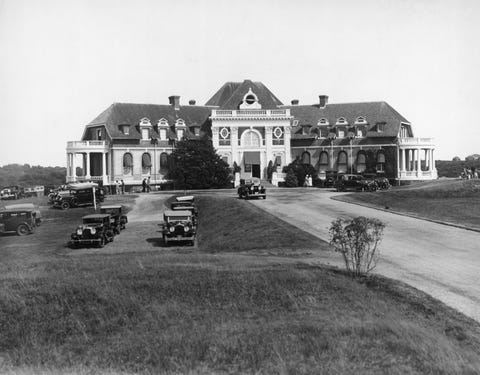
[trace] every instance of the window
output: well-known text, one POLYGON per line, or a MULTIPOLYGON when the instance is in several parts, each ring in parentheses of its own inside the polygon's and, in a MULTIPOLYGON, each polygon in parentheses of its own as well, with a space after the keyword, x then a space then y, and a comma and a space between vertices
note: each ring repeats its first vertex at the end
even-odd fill
POLYGON ((230 132, 228 128, 224 127, 220 130, 219 135, 220 135, 219 144, 219 145, 223 146, 227 146, 230 145, 230 132))
POLYGON ((245 99, 245 102, 250 105, 254 103, 255 103, 256 99, 254 95, 250 94, 251 95, 247 95, 245 99))
POLYGON ((282 164, 282 157, 279 155, 278 154, 275 158, 275 167, 281 166, 282 164))
POLYGON ((199 136, 200 134, 200 128, 198 127, 194 127, 194 132, 195 136, 199 136))
POLYGON ((164 140, 163 141, 167 139, 167 129, 164 128, 162 129, 163 128, 159 129, 159 134, 160 140, 164 140))
POLYGON ((256 132, 252 131, 246 131, 243 135, 243 146, 250 147, 259 147, 261 144, 260 136, 256 132))
POLYGON ((366 121, 365 117, 361 116, 360 116, 355 120, 355 124, 365 124, 366 122, 366 121))
POLYGON ((345 151, 341 151, 338 155, 337 166, 337 171, 340 173, 346 173, 347 171, 347 155, 345 151))
POLYGON ((326 151, 322 151, 320 155, 319 162, 320 165, 319 172, 326 172, 328 169, 329 161, 328 154, 326 151))
POLYGON ((177 132, 177 138, 178 140, 182 140, 184 136, 184 130, 182 129, 178 129, 177 132))
POLYGON ((284 143, 283 131, 281 127, 276 127, 273 132, 273 145, 283 145, 284 143))
POLYGON ((377 132, 384 132, 385 128, 385 123, 383 122, 379 122, 381 123, 377 123, 377 132))
POLYGON ((149 153, 144 153, 142 156, 142 174, 150 174, 151 172, 151 168, 152 164, 151 161, 151 157, 149 153))
POLYGON ((361 151, 357 154, 356 165, 356 169, 357 173, 361 173, 365 172, 366 168, 366 156, 364 152, 362 151, 361 151))
POLYGON ((123 174, 126 175, 132 175, 133 173, 133 159, 132 154, 128 153, 125 153, 123 157, 123 174))
POLYGON ((328 125, 329 123, 327 119, 326 118, 322 118, 318 121, 318 125, 328 125))
POLYGON ((169 157, 167 153, 163 152, 160 156, 160 169, 164 171, 168 170, 169 164, 169 157))
POLYGON ((302 164, 310 164, 311 158, 310 153, 307 151, 306 151, 302 153, 302 164))
POLYGON ((339 118, 338 118, 336 123, 337 125, 341 124, 339 125, 343 124, 347 124, 347 122, 345 118, 341 117, 339 118))
POLYGON ((337 132, 338 134, 338 138, 344 138, 345 136, 345 130, 340 128, 339 128, 337 132))
POLYGON ((102 140, 102 131, 101 129, 97 129, 96 131, 97 135, 97 140, 102 140))
POLYGON ((150 135, 149 129, 145 128, 142 128, 141 131, 142 136, 142 140, 148 140, 150 139, 149 135, 150 135))
POLYGON ((403 138, 411 137, 410 127, 408 125, 402 124, 401 126, 400 133, 400 137, 403 138))
POLYGON ((124 135, 129 135, 129 131, 130 127, 129 125, 122 125, 121 127, 121 131, 122 131, 124 135))
POLYGON ((362 127, 357 127, 356 132, 356 136, 359 137, 364 137, 365 135, 365 129, 362 127))
POLYGON ((385 172, 385 165, 386 161, 385 154, 383 150, 379 150, 377 153, 377 162, 376 166, 377 172, 385 172))

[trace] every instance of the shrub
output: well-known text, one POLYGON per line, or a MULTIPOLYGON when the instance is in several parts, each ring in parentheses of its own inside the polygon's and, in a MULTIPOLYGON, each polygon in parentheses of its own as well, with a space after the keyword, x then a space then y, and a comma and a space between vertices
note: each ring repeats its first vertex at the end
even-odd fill
POLYGON ((317 177, 317 172, 314 167, 310 164, 303 164, 300 158, 298 156, 293 162, 283 168, 283 172, 288 174, 290 171, 294 173, 297 179, 297 186, 303 186, 305 182, 306 176, 310 175, 314 181, 317 177))
POLYGON ((298 187, 298 180, 293 170, 288 170, 288 171, 285 178, 285 186, 288 187, 298 187))
POLYGON ((386 225, 377 219, 362 217, 358 217, 350 220, 339 219, 333 221, 329 230, 330 236, 330 244, 334 247, 336 251, 341 253, 343 257, 347 271, 353 276, 357 277, 366 274, 375 268, 379 257, 379 252, 378 247, 383 235, 383 230, 386 225))

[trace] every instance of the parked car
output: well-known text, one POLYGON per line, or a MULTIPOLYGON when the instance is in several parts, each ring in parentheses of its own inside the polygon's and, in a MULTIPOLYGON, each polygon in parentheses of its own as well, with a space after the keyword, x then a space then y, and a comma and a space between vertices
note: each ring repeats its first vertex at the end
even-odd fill
POLYGON ((41 222, 41 213, 39 207, 35 205, 32 203, 21 203, 17 204, 13 204, 4 206, 6 210, 17 210, 26 209, 32 211, 35 215, 35 226, 39 226, 41 222))
POLYGON ((97 204, 104 201, 105 194, 103 188, 99 188, 97 183, 79 183, 77 184, 72 184, 68 186, 68 190, 59 192, 54 199, 54 207, 65 209, 81 206, 93 205, 93 198, 95 193, 95 200, 97 204))
POLYGON ((240 199, 262 198, 266 200, 266 187, 262 186, 259 179, 256 178, 251 180, 246 180, 238 187, 237 192, 240 199))
POLYGON ((176 199, 177 202, 189 202, 193 203, 194 201, 194 196, 190 195, 188 196, 184 195, 186 196, 177 196, 176 199))
POLYGON ((171 242, 186 242, 193 246, 195 241, 196 233, 196 225, 194 225, 194 218, 192 212, 185 210, 179 210, 177 211, 169 210, 164 211, 164 221, 160 224, 164 243, 167 245, 171 242))
POLYGON ((327 170, 325 179, 323 183, 323 187, 328 188, 332 188, 332 187, 336 188, 337 183, 339 179, 342 175, 337 173, 336 171, 328 171, 327 170))
POLYGON ((73 248, 83 245, 94 245, 101 248, 108 242, 113 242, 114 238, 114 231, 112 227, 110 214, 90 214, 92 215, 87 215, 82 218, 82 224, 77 227, 74 233, 71 234, 71 240, 68 245, 73 248))
POLYGON ((114 233, 119 234, 121 230, 125 229, 128 219, 126 215, 122 214, 122 205, 109 205, 100 207, 100 214, 109 214, 111 219, 111 225, 114 231, 114 233))
POLYGON ((35 211, 27 208, 20 208, 18 209, 6 209, 0 210, 0 234, 7 233, 14 233, 16 232, 19 236, 23 236, 34 232, 36 225, 35 211))
POLYGON ((9 187, 5 187, 0 190, 0 199, 5 200, 14 200, 18 199, 23 198, 24 194, 23 190, 21 187, 17 186, 7 186, 9 187))
POLYGON ((341 176, 341 177, 338 181, 336 188, 337 191, 345 191, 349 190, 358 191, 376 191, 378 187, 375 181, 370 179, 367 179, 361 175, 350 174, 346 174, 341 176))

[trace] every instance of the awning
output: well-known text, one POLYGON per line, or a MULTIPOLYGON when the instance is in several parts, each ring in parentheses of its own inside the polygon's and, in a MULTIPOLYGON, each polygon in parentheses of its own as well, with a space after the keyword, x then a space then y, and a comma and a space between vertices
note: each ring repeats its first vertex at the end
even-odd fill
POLYGON ((258 152, 244 152, 244 164, 260 164, 260 153, 258 152))

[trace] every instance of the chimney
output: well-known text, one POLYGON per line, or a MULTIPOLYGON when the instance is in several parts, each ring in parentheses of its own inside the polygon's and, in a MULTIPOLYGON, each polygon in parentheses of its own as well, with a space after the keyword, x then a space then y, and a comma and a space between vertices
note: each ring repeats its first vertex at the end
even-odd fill
POLYGON ((189 105, 193 105, 192 106, 196 104, 196 101, 192 99, 193 100, 189 100, 189 105))
POLYGON ((291 101, 291 105, 298 105, 299 104, 299 100, 298 99, 294 99, 292 100, 291 101))
POLYGON ((180 96, 172 95, 173 96, 169 96, 169 102, 174 108, 176 110, 180 109, 180 96))
POLYGON ((320 108, 325 108, 325 107, 328 103, 328 95, 319 95, 319 100, 320 108))

